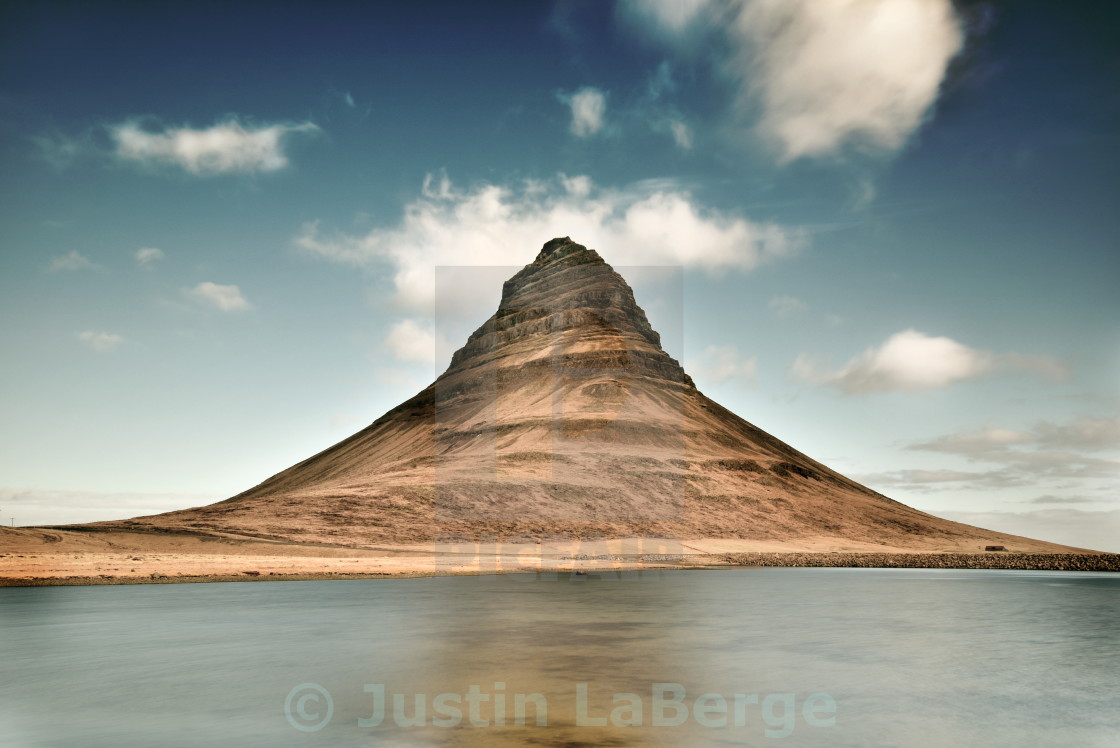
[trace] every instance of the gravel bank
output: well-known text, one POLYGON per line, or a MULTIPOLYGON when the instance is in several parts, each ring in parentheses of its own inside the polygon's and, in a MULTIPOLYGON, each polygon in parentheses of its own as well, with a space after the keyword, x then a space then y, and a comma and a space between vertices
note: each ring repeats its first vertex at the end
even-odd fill
POLYGON ((1120 554, 1050 554, 1003 552, 934 554, 930 553, 896 554, 884 553, 748 553, 726 554, 721 557, 729 563, 741 566, 792 567, 910 568, 979 569, 1058 570, 1073 571, 1120 571, 1120 554))

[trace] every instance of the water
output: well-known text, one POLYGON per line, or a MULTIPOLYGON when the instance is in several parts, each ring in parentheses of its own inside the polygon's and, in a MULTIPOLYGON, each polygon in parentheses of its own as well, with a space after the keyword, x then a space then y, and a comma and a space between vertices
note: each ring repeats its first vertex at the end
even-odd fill
POLYGON ((0 746, 270 746, 757 746, 1115 746, 1120 743, 1120 626, 1120 575, 1042 572, 839 569, 746 569, 721 571, 665 571, 591 577, 504 576, 421 579, 0 589, 0 746), (423 726, 396 725, 392 694, 401 694, 401 721, 416 717, 417 698, 424 706, 423 726), (379 685, 386 694, 383 720, 373 727, 375 699, 379 685), (489 726, 470 725, 471 685, 477 687, 476 718, 489 726), (505 697, 506 726, 494 726, 499 697, 505 697), (580 684, 586 687, 586 713, 576 714, 580 684), (514 725, 517 695, 527 725, 514 725), (545 725, 538 727, 535 706, 543 704, 545 725))

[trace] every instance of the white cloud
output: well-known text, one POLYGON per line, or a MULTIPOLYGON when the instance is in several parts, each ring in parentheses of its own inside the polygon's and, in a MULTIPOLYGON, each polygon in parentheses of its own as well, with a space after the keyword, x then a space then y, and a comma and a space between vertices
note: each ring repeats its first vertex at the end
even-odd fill
MULTIPOLYGON (((585 198, 591 193, 593 186, 591 179, 585 175, 578 175, 574 177, 568 177, 561 173, 558 178, 568 194, 575 198, 585 198)), ((548 189, 543 184, 542 186, 546 190, 548 189)))
POLYGON ((435 266, 524 266, 547 240, 563 235, 602 253, 608 262, 619 265, 700 267, 712 272, 749 271, 759 264, 791 254, 804 242, 802 233, 771 223, 757 223, 737 215, 702 208, 687 191, 672 181, 643 183, 624 190, 600 189, 585 177, 561 177, 555 180, 530 182, 519 188, 482 183, 470 189, 458 189, 447 177, 427 178, 420 196, 405 207, 403 217, 396 226, 379 227, 362 236, 339 234, 324 237, 316 221, 305 225, 294 243, 306 251, 334 262, 380 271, 387 265, 393 270, 398 302, 417 311, 432 311, 435 266))
POLYGON ((70 272, 97 268, 98 266, 75 250, 73 250, 65 255, 53 258, 48 266, 48 270, 52 272, 70 272))
POLYGON ((744 358, 734 345, 716 346, 708 346, 698 357, 687 362, 686 369, 697 379, 702 382, 718 383, 730 380, 737 380, 744 384, 754 386, 757 372, 757 357, 744 358))
POLYGON ((291 134, 314 133, 320 129, 310 122, 246 127, 234 118, 205 129, 194 129, 189 127, 167 128, 160 132, 150 132, 133 120, 109 128, 116 145, 116 155, 121 159, 149 166, 176 166, 192 174, 203 176, 230 173, 276 172, 289 164, 284 145, 291 134))
POLYGON ((152 267, 159 261, 165 258, 165 253, 161 250, 157 248, 143 248, 136 251, 134 255, 136 261, 139 266, 143 268, 148 268, 152 267))
POLYGON ((606 94, 595 87, 584 87, 570 95, 561 95, 561 100, 570 107, 572 116, 570 127, 572 134, 578 137, 585 138, 600 132, 603 128, 606 109, 606 94))
POLYGON ((732 61, 733 73, 741 77, 745 94, 762 105, 758 131, 778 144, 784 160, 832 154, 848 143, 897 150, 921 123, 936 98, 949 61, 960 51, 964 40, 960 24, 949 0, 755 0, 744 4, 731 31, 742 43, 732 61))
POLYGON ((95 351, 100 352, 108 352, 115 349, 125 342, 125 338, 117 334, 104 332, 85 331, 77 334, 77 338, 83 343, 95 351))
POLYGON ((804 312, 808 309, 808 304, 802 300, 791 296, 780 296, 772 298, 768 305, 771 311, 779 318, 787 318, 798 314, 804 312))
POLYGON ((678 47, 694 46, 697 27, 720 39, 704 46, 715 51, 719 69, 735 85, 735 104, 739 118, 777 148, 780 161, 832 155, 851 145, 885 151, 898 150, 922 123, 936 99, 949 62, 961 50, 964 40, 962 25, 949 0, 690 0, 633 1, 625 4, 626 12, 644 21, 643 27, 678 47))
POLYGON ((223 285, 210 282, 203 282, 188 290, 188 294, 199 302, 226 312, 247 310, 254 307, 244 297, 238 285, 223 285))
POLYGON ((436 336, 430 328, 423 325, 418 319, 405 319, 393 325, 385 341, 385 345, 396 358, 402 361, 434 367, 437 349, 437 341, 436 336))
POLYGON ((894 334, 878 348, 869 348, 836 370, 830 370, 805 354, 798 356, 792 367, 792 375, 806 381, 834 387, 847 394, 893 391, 911 391, 943 388, 959 382, 1003 372, 1028 372, 1042 374, 1049 378, 1060 379, 1065 375, 1065 369, 1058 361, 1045 357, 1030 357, 1013 353, 997 354, 969 347, 946 337, 935 337, 910 329, 894 334))

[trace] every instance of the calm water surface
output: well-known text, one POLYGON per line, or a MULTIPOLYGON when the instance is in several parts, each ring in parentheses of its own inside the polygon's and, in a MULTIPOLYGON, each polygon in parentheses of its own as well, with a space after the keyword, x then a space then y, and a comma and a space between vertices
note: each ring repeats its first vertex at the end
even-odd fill
POLYGON ((0 746, 505 746, 1113 746, 1120 745, 1120 575, 1051 572, 830 569, 745 569, 632 573, 599 577, 509 576, 426 579, 0 589, 0 746), (379 689, 385 693, 380 724, 376 723, 379 689), (517 704, 527 724, 516 726, 517 704), (504 710, 506 725, 493 724, 504 710))

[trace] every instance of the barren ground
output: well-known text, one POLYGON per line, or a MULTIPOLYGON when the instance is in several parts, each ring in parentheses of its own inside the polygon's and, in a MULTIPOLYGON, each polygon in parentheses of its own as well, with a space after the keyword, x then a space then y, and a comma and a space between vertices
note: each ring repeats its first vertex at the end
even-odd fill
POLYGON ((29 528, 0 528, 0 586, 75 584, 165 583, 207 581, 248 581, 369 577, 391 577, 555 571, 596 573, 637 569, 741 565, 826 566, 928 566, 938 568, 1063 568, 1100 570, 1120 568, 1116 555, 1058 547, 1051 553, 1038 553, 1026 539, 1022 548, 1009 545, 1007 553, 983 553, 981 548, 931 548, 925 551, 854 543, 840 539, 818 538, 789 543, 732 539, 696 539, 636 538, 601 540, 543 540, 539 543, 433 543, 359 548, 145 532, 100 532, 29 528))

